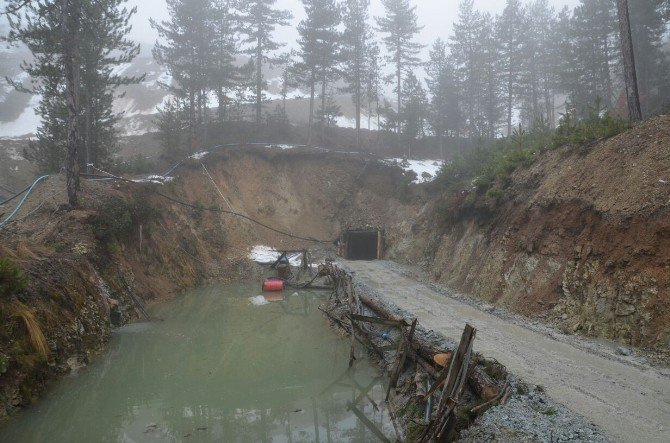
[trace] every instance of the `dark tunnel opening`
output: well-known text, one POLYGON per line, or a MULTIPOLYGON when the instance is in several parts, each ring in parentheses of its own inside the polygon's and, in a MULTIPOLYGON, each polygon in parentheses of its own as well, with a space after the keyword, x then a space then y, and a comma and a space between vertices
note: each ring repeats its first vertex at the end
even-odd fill
POLYGON ((350 260, 374 260, 378 259, 379 231, 375 230, 373 231, 349 231, 345 233, 345 241, 347 246, 346 251, 346 258, 350 260))

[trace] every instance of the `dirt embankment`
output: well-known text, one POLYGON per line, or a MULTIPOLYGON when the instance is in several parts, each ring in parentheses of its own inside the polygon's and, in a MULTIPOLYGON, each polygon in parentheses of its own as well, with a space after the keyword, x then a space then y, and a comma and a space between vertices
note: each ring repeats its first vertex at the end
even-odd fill
POLYGON ((631 345, 670 349, 670 116, 653 119, 630 131, 591 146, 561 148, 542 154, 532 166, 517 170, 506 184, 499 184, 502 191, 499 199, 468 190, 452 195, 443 195, 423 210, 425 214, 413 227, 415 242, 397 243, 390 256, 413 262, 421 260, 428 264, 435 279, 449 286, 532 317, 536 316, 555 321, 568 332, 613 339, 631 345))
MULTIPOLYGON (((142 316, 132 300, 135 295, 145 303, 154 303, 201 284, 250 277, 250 268, 247 256, 251 245, 261 244, 288 249, 310 247, 313 243, 291 239, 240 218, 211 209, 231 209, 275 228, 307 237, 333 241, 344 227, 372 225, 402 219, 414 212, 408 202, 407 189, 397 184, 405 182, 399 169, 372 163, 361 157, 315 151, 289 151, 242 148, 208 154, 203 160, 188 159, 174 174, 175 178, 167 184, 84 181, 79 209, 66 211, 63 177, 52 177, 37 188, 9 226, 0 231, 0 257, 8 258, 29 278, 26 288, 0 298, 0 418, 33 401, 54 377, 83 365, 106 345, 112 327, 142 316), (160 196, 158 192, 195 206, 185 206, 160 196)), ((13 208, 14 202, 0 210, 4 218, 13 208)), ((331 243, 318 245, 327 250, 331 243)))

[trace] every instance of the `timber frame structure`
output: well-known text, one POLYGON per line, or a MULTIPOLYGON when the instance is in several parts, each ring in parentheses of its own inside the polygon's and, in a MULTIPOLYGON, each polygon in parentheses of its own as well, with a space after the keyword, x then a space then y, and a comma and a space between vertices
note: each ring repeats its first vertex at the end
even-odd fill
MULTIPOLYGON (((499 362, 485 360, 472 351, 477 329, 466 323, 459 345, 455 347, 429 339, 428 334, 419 327, 416 318, 409 318, 390 307, 378 297, 356 287, 352 275, 330 263, 328 271, 335 286, 326 307, 321 309, 331 321, 351 337, 350 368, 356 358, 355 349, 361 346, 378 362, 387 381, 386 400, 397 437, 400 441, 427 442, 449 442, 476 417, 490 407, 505 402, 512 392, 507 379, 507 371, 499 362), (410 423, 417 424, 416 417, 398 416, 394 409, 407 411, 408 402, 413 402, 424 411, 420 432, 405 435, 410 423), (440 365, 435 358, 438 353, 445 356, 447 360, 440 365), (496 367, 496 378, 489 374, 491 367, 496 367), (466 417, 467 425, 462 418, 466 417)), ((372 430, 383 441, 389 441, 387 437, 379 436, 378 430, 372 430)))

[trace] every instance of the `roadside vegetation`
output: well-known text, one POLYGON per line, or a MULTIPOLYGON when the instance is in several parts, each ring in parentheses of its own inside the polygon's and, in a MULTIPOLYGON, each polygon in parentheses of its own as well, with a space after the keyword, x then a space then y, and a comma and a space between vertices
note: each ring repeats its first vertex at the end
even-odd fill
POLYGON ((436 206, 437 213, 443 216, 453 215, 458 211, 474 207, 480 198, 486 197, 488 206, 494 205, 503 200, 512 174, 518 168, 531 166, 543 152, 562 147, 587 149, 596 142, 606 139, 629 129, 629 123, 601 110, 597 101, 587 118, 577 119, 570 112, 563 115, 556 130, 552 130, 547 122, 540 118, 529 131, 520 126, 515 129, 510 137, 489 141, 482 141, 472 149, 444 164, 437 177, 436 184, 438 188, 445 196, 436 206))

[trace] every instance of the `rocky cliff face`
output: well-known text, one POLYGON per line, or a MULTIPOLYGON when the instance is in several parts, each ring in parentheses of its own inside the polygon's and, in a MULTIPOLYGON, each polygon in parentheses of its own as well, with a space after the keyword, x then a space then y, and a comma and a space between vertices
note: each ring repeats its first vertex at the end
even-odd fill
MULTIPOLYGON (((436 280, 519 313, 556 322, 569 332, 611 339, 634 345, 669 349, 670 340, 670 117, 659 117, 623 134, 587 147, 565 147, 542 154, 533 165, 516 171, 499 199, 472 195, 473 205, 441 211, 435 204, 412 226, 418 248, 395 246, 390 255, 410 261, 424 260, 436 280)), ((465 190, 461 201, 476 191, 465 190)))

